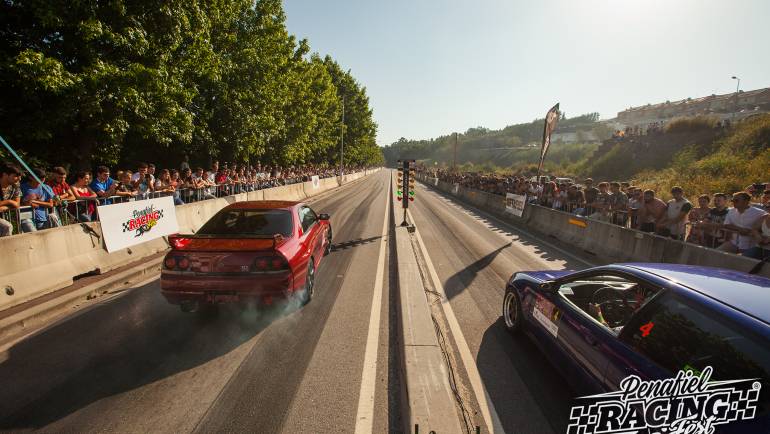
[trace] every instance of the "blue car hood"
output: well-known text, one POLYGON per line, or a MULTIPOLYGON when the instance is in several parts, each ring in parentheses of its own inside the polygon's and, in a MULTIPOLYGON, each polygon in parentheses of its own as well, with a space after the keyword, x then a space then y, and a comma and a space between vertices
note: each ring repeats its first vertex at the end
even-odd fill
POLYGON ((525 274, 533 278, 537 279, 541 281, 545 281, 554 280, 575 272, 572 270, 545 270, 543 271, 521 271, 516 274, 525 274))

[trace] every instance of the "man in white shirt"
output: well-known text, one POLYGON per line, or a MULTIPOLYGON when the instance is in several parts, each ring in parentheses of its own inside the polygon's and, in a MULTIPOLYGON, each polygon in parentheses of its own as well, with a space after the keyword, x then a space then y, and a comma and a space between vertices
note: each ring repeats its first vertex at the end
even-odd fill
POLYGON ((674 186, 671 191, 673 198, 667 202, 666 215, 663 224, 667 230, 670 237, 677 240, 684 240, 688 218, 689 213, 693 207, 691 203, 684 197, 682 188, 678 186, 674 186))
POLYGON ((751 236, 751 230, 758 226, 760 221, 767 213, 757 208, 750 206, 751 196, 745 192, 734 193, 732 200, 734 205, 728 212, 724 222, 723 228, 735 232, 735 234, 719 247, 719 250, 731 252, 736 252, 741 253, 755 246, 756 242, 751 236))

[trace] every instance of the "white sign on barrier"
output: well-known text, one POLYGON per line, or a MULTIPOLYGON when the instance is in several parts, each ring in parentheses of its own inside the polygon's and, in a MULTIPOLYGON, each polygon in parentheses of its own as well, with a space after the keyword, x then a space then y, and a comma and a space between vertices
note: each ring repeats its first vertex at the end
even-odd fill
POLYGON ((456 195, 459 194, 459 183, 454 183, 453 186, 452 193, 456 195))
POLYGON ((128 247, 168 235, 180 232, 176 216, 174 202, 171 196, 152 199, 127 202, 118 204, 98 206, 98 212, 106 249, 109 253, 128 247))
POLYGON ((312 184, 313 189, 317 189, 320 188, 320 181, 319 176, 315 175, 314 174, 311 178, 312 184))
POLYGON ((439 179, 437 177, 435 178, 434 179, 434 186, 438 186, 439 179))
POLYGON ((519 217, 523 216, 523 213, 526 201, 526 195, 517 195, 510 193, 506 193, 505 207, 507 212, 511 213, 519 217))

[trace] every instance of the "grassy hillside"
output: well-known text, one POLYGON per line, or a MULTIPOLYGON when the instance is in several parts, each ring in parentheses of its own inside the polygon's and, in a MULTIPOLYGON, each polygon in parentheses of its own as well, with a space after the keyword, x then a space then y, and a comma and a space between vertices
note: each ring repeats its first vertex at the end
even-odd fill
MULTIPOLYGON (((492 130, 481 127, 473 128, 457 135, 457 164, 470 164, 488 167, 513 168, 536 162, 543 130, 543 119, 538 119, 528 123, 512 125, 499 130, 492 130)), ((455 135, 448 135, 426 140, 409 140, 404 138, 382 149, 388 165, 394 165, 396 160, 405 158, 421 160, 426 160, 430 163, 436 162, 443 165, 451 165, 454 159, 455 135)), ((564 133, 573 133, 579 139, 591 135, 601 138, 609 137, 611 133, 604 124, 599 123, 597 112, 559 121, 555 134, 564 133)), ((564 145, 554 142, 549 159, 559 166, 573 163, 583 157, 592 153, 597 145, 564 145)))
POLYGON ((770 182, 770 113, 751 118, 739 123, 727 134, 708 144, 696 144, 686 147, 678 152, 667 167, 656 170, 645 170, 634 176, 638 185, 666 193, 675 185, 681 185, 688 196, 692 197, 700 193, 714 193, 719 192, 730 193, 738 191, 755 182, 770 182))

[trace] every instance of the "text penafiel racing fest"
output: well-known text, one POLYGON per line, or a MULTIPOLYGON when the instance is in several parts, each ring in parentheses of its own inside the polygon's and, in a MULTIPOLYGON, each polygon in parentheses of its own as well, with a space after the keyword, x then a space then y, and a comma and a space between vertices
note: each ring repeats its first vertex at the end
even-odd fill
POLYGON ((643 380, 635 375, 627 376, 620 384, 619 391, 578 398, 578 405, 572 406, 567 433, 572 434, 638 433, 643 434, 713 434, 718 426, 755 418, 761 385, 758 379, 745 379, 722 381, 711 381, 713 368, 709 366, 697 374, 690 370, 681 370, 673 378, 658 380, 643 380))

